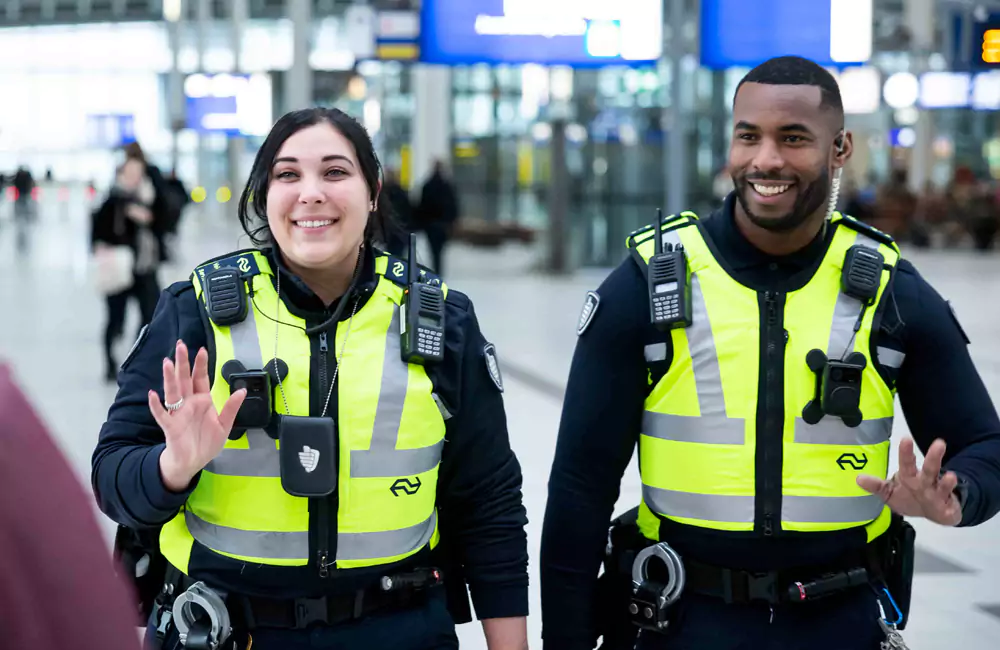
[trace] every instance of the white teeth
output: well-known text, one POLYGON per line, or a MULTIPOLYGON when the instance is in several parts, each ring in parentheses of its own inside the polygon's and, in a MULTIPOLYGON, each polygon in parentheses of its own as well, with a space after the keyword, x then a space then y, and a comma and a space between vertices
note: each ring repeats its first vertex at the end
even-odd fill
POLYGON ((774 196, 782 193, 786 191, 791 187, 790 185, 782 186, 767 186, 751 183, 756 192, 764 196, 774 196))
POLYGON ((298 221, 295 225, 299 227, 306 228, 318 228, 333 224, 332 220, 312 220, 310 221, 298 221))

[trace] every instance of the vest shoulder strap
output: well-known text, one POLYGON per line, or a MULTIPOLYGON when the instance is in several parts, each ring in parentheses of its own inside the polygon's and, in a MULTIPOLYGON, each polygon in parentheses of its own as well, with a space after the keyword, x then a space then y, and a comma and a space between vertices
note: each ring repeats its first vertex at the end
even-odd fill
POLYGON ((225 254, 209 260, 197 266, 192 274, 191 279, 199 296, 202 292, 203 284, 206 275, 215 270, 226 267, 237 269, 242 279, 246 279, 259 274, 271 274, 270 265, 260 250, 251 248, 225 254))
MULTIPOLYGON (((375 269, 377 274, 382 276, 404 289, 408 286, 409 263, 388 253, 377 251, 376 264, 375 269)), ((418 263, 420 281, 442 287, 446 292, 446 286, 440 277, 418 263)))
POLYGON ((849 215, 835 212, 831 220, 833 224, 845 226, 879 243, 890 247, 898 253, 899 251, 897 244, 891 236, 870 225, 863 222, 849 215))
MULTIPOLYGON (((666 232, 691 223, 698 220, 698 215, 690 211, 683 212, 665 217, 662 221, 662 228, 661 232, 666 232)), ((630 233, 626 238, 626 247, 633 250, 638 247, 643 243, 652 239, 653 233, 656 228, 656 224, 648 224, 630 233)))
MULTIPOLYGON (((648 260, 653 256, 655 248, 654 234, 656 229, 655 225, 648 225, 631 233, 626 240, 626 245, 633 260, 645 276, 648 270, 648 260)), ((698 217, 694 212, 687 211, 678 214, 669 216, 663 220, 661 234, 696 224, 698 217)))

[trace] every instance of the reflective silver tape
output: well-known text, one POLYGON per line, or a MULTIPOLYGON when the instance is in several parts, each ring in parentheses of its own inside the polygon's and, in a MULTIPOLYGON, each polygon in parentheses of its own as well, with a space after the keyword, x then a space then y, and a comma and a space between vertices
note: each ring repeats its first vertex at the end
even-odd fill
POLYGON ((414 476, 434 469, 439 465, 443 446, 443 440, 428 447, 402 450, 396 449, 408 384, 409 365, 401 360, 399 329, 400 309, 394 305, 392 320, 387 331, 380 389, 370 446, 368 450, 352 450, 350 458, 350 477, 355 478, 388 478, 414 476))
POLYGON ((750 523, 754 521, 755 508, 753 496, 726 496, 674 491, 643 485, 642 490, 644 503, 652 510, 662 515, 712 521, 750 523))
POLYGON ((840 418, 832 416, 826 416, 816 424, 810 425, 800 418, 795 419, 794 443, 809 444, 838 445, 873 445, 888 441, 891 436, 893 421, 892 417, 863 420, 858 427, 847 427, 840 418))
POLYGON ((362 533, 338 533, 337 542, 337 560, 361 560, 378 559, 402 555, 417 551, 430 542, 437 524, 436 510, 428 519, 414 526, 396 530, 362 533))
POLYGON ((812 523, 858 523, 872 521, 880 515, 884 504, 878 496, 872 495, 849 497, 809 497, 784 495, 782 499, 782 521, 789 522, 812 523))
POLYGON ((242 530, 213 524, 208 522, 186 509, 185 514, 185 522, 194 539, 210 549, 236 555, 260 558, 291 560, 309 560, 309 533, 305 531, 301 532, 283 532, 242 530))
MULTIPOLYGON (((274 440, 261 428, 246 430, 248 449, 226 447, 206 466, 206 470, 217 475, 265 477, 274 478, 280 477, 280 462, 277 447, 274 440)), ((248 370, 263 369, 263 361, 255 319, 255 308, 251 305, 244 320, 230 326, 230 334, 233 345, 234 359, 241 362, 248 370)))
POLYGON ((878 363, 886 367, 897 369, 901 368, 906 357, 906 353, 889 348, 879 346, 876 350, 878 363))
POLYGON ((432 397, 437 405, 442 417, 446 421, 451 419, 452 415, 443 401, 441 397, 436 393, 432 393, 432 397))
POLYGON ((731 445, 741 445, 745 443, 745 429, 743 420, 726 418, 709 418, 693 416, 683 416, 644 411, 642 422, 642 432, 648 436, 665 440, 710 444, 731 445))
POLYGON ((657 343, 646 345, 644 349, 644 355, 647 362, 653 362, 664 361, 666 358, 666 349, 667 347, 665 342, 657 343))

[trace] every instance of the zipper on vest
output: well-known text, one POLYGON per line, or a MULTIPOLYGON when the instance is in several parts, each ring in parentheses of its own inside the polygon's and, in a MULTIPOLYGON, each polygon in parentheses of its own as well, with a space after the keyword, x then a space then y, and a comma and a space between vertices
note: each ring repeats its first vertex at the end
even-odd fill
MULTIPOLYGON (((327 578, 330 574, 329 569, 331 565, 329 547, 329 533, 330 507, 328 497, 315 498, 317 508, 316 513, 317 535, 317 555, 318 573, 320 578, 327 578)), ((328 389, 328 366, 329 348, 327 331, 323 331, 318 336, 319 354, 318 366, 320 403, 324 404, 328 389)))
POLYGON ((317 530, 318 549, 317 553, 318 573, 320 578, 327 578, 329 575, 329 566, 332 564, 329 559, 328 543, 329 531, 329 500, 325 497, 316 498, 317 504, 317 530))
POLYGON ((763 320, 762 345, 763 394, 760 401, 762 408, 758 415, 758 430, 757 434, 758 456, 762 461, 758 469, 760 473, 761 526, 764 537, 770 537, 774 535, 776 521, 780 516, 781 485, 782 481, 784 401, 783 372, 785 337, 782 314, 784 295, 778 292, 766 291, 763 297, 764 316, 763 320))
POLYGON ((325 398, 327 388, 327 356, 329 351, 327 333, 324 331, 319 334, 319 348, 321 355, 318 366, 320 389, 320 394, 325 398))

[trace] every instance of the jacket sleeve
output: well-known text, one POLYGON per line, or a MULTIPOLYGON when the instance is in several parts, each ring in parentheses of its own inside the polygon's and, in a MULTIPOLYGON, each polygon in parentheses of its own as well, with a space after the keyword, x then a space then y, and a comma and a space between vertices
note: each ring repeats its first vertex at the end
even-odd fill
POLYGON ((962 526, 972 526, 985 522, 1000 511, 1000 420, 995 407, 969 353, 968 340, 949 304, 908 264, 901 264, 896 298, 902 323, 905 354, 897 384, 901 406, 915 443, 925 453, 934 440, 940 438, 948 444, 943 468, 953 471, 968 483, 968 496, 963 509, 962 526))
POLYGON ((591 649, 596 639, 594 602, 596 585, 614 507, 619 496, 621 479, 631 459, 640 429, 644 402, 648 389, 643 343, 648 325, 645 285, 637 265, 628 258, 599 287, 600 302, 586 331, 579 337, 570 370, 548 490, 548 497, 542 534, 540 569, 544 647, 562 650, 591 649))
POLYGON ((527 616, 528 612, 527 538, 524 530, 527 520, 522 500, 522 475, 519 462, 510 446, 501 391, 490 375, 484 350, 486 345, 470 301, 456 292, 449 291, 447 318, 455 324, 448 328, 455 332, 445 356, 451 355, 457 364, 449 374, 457 375, 458 382, 449 393, 454 414, 446 423, 446 438, 439 475, 438 498, 443 530, 447 527, 448 543, 464 573, 478 619, 527 616))
POLYGON ((197 483, 197 476, 185 493, 172 493, 164 486, 159 470, 159 457, 165 447, 163 433, 149 411, 147 393, 151 388, 163 399, 162 363, 164 358, 172 357, 179 337, 188 345, 192 363, 199 348, 206 345, 206 336, 191 283, 177 283, 162 292, 152 321, 142 332, 125 361, 119 374, 119 390, 101 429, 99 439, 92 458, 92 485, 100 510, 117 523, 136 528, 154 527, 164 523, 175 515, 197 483))

